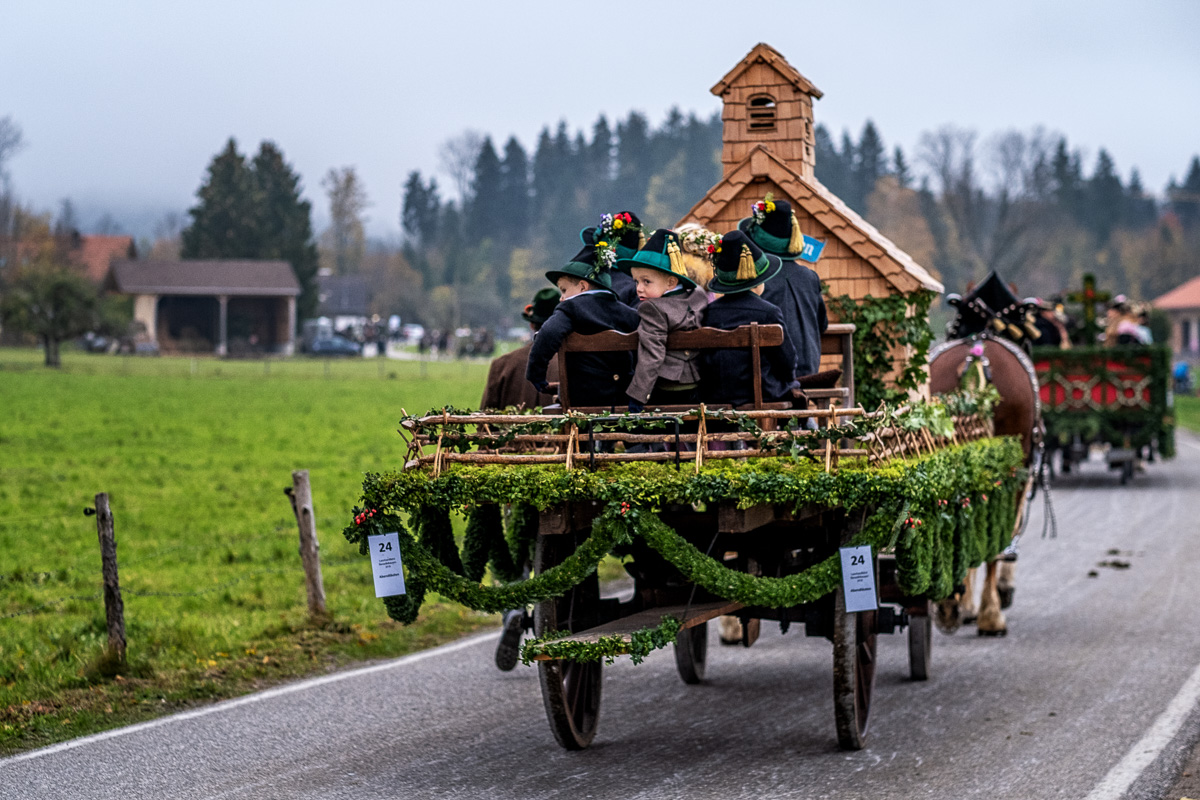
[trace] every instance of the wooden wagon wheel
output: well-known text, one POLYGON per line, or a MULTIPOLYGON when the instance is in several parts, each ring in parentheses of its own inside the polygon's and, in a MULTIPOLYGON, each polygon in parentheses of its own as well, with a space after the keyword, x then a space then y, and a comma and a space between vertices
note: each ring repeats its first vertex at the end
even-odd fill
POLYGON ((932 629, 933 625, 930 601, 925 600, 924 613, 915 613, 914 609, 909 609, 908 650, 910 669, 910 676, 912 680, 927 680, 929 676, 929 668, 931 657, 932 629))
POLYGON ((680 677, 687 684, 699 684, 704 678, 707 657, 708 627, 706 622, 693 627, 682 630, 676 635, 674 650, 676 666, 680 677))
POLYGON ((838 742, 843 749, 858 750, 864 747, 875 674, 876 644, 876 611, 846 613, 843 592, 840 587, 835 593, 833 653, 834 651, 834 703, 838 742))
MULTIPOLYGON (((602 661, 582 662, 551 660, 538 662, 539 679, 545 708, 552 732, 560 745, 567 750, 581 750, 589 747, 597 728, 601 700, 602 661)), ((594 619, 599 597, 598 577, 594 574, 560 597, 535 605, 534 620, 535 632, 539 637, 548 631, 564 629, 575 632, 590 626, 594 619)), ((565 534, 539 535, 533 568, 538 573, 559 563, 573 551, 576 538, 569 532, 565 534)))

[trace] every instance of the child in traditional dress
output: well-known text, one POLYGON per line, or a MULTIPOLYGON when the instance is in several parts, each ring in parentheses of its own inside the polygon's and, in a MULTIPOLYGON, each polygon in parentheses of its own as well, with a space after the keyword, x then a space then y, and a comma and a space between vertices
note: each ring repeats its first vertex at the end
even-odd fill
MULTIPOLYGON (((551 388, 547 379, 548 366, 570 333, 593 334, 611 330, 628 333, 638 329, 638 312, 619 301, 612 290, 610 272, 598 262, 596 248, 586 245, 568 264, 557 270, 547 271, 546 276, 561 292, 561 301, 534 338, 526 371, 526 378, 541 393, 551 388)), ((627 352, 571 353, 567 366, 568 390, 574 405, 624 406, 626 389, 632 372, 632 359, 627 352)))
MULTIPOLYGON (((714 277, 708 284, 708 291, 722 295, 708 305, 704 315, 703 325, 724 330, 732 330, 751 323, 784 325, 784 316, 780 309, 761 297, 765 284, 780 273, 783 264, 778 257, 766 254, 742 231, 736 230, 723 235, 714 255, 714 277)), ((754 403, 752 363, 745 349, 706 350, 702 365, 702 395, 707 403, 728 403, 735 407, 754 403)), ((770 402, 792 399, 792 389, 798 388, 795 378, 795 351, 786 333, 781 347, 763 348, 761 360, 761 384, 763 401, 770 402)))
POLYGON ((647 405, 696 404, 699 400, 699 378, 698 353, 694 351, 667 350, 667 338, 671 332, 698 329, 707 301, 706 295, 688 275, 684 265, 678 235, 670 229, 659 229, 652 234, 644 247, 630 258, 617 260, 617 269, 630 275, 636 286, 639 343, 637 361, 633 378, 626 391, 630 411, 640 411, 647 405))

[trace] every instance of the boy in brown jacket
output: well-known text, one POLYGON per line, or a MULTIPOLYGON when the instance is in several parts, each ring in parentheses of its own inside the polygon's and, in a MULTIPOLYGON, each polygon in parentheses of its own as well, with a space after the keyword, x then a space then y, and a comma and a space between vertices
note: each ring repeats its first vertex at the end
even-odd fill
POLYGON ((630 258, 617 260, 617 268, 633 277, 639 302, 636 308, 639 316, 639 346, 634 376, 626 391, 630 411, 640 411, 647 406, 699 403, 699 370, 696 351, 667 351, 667 337, 671 332, 699 329, 708 297, 687 274, 683 261, 678 235, 670 229, 659 229, 652 234, 644 247, 630 258))

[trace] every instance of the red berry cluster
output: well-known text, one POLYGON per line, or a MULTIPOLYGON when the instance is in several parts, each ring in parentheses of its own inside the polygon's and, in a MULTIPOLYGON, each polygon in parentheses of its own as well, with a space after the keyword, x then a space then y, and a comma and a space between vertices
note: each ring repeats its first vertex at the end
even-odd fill
POLYGON ((367 519, 375 516, 378 511, 374 509, 366 510, 355 516, 355 524, 362 525, 367 519))
POLYGON ((923 522, 922 519, 911 517, 906 519, 905 524, 910 527, 922 526, 923 522))
POLYGON ((625 516, 630 509, 631 509, 631 505, 627 502, 622 502, 620 506, 620 513, 625 516))
POLYGON ((969 497, 964 497, 962 500, 962 507, 967 508, 965 507, 969 507, 971 502, 969 497))
POLYGON ((988 497, 985 493, 981 495, 983 503, 984 502, 988 502, 988 497))

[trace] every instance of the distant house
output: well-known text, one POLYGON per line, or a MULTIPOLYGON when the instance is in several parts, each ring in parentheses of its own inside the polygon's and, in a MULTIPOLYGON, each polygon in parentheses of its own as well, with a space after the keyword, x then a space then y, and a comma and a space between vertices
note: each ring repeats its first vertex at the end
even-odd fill
POLYGON ((345 275, 319 274, 317 278, 318 302, 317 315, 331 320, 333 331, 342 331, 348 329, 360 331, 367 322, 369 315, 369 293, 367 282, 361 276, 345 275))
POLYGON ((83 268, 88 278, 96 283, 104 282, 113 260, 133 259, 137 257, 136 247, 132 236, 122 235, 79 235, 72 244, 72 248, 68 253, 68 261, 83 268))
POLYGON ((119 260, 112 264, 105 286, 111 291, 135 297, 134 320, 143 323, 151 339, 165 352, 208 352, 224 355, 271 353, 290 355, 295 352, 296 298, 301 291, 291 266, 285 261, 249 260, 202 260, 146 261, 119 260))
POLYGON ((1177 356, 1193 362, 1200 361, 1200 276, 1190 280, 1152 301, 1154 307, 1165 312, 1171 323, 1170 345, 1177 356))

